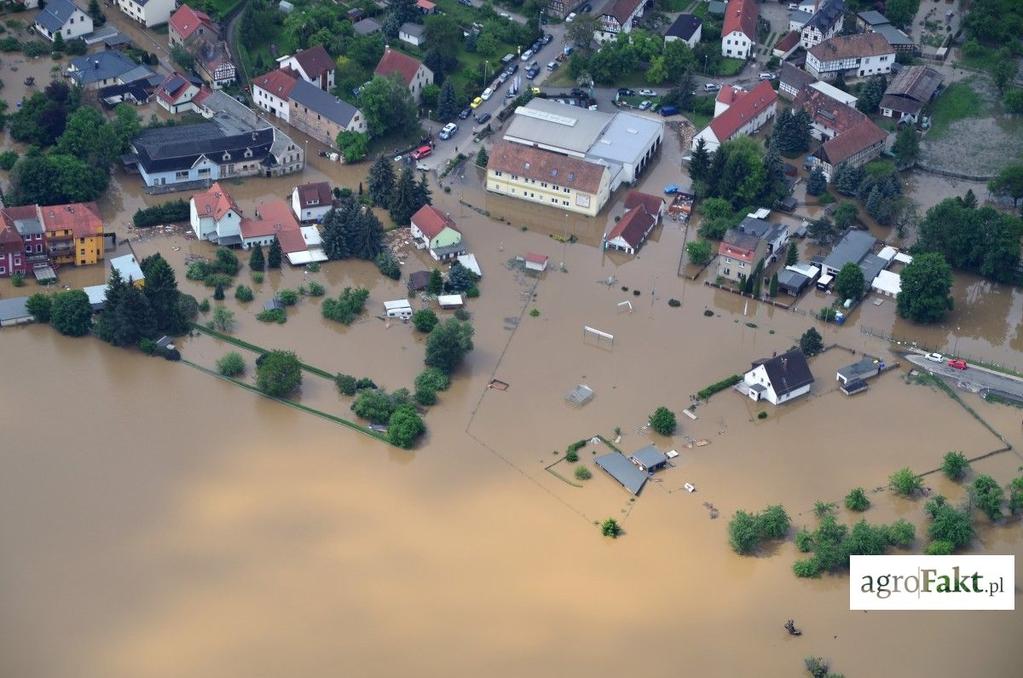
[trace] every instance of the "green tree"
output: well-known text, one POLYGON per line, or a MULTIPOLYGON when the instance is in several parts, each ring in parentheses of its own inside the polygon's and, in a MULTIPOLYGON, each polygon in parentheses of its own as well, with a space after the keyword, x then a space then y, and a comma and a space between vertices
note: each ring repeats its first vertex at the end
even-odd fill
POLYGON ((427 367, 415 378, 415 385, 416 389, 428 388, 437 391, 442 391, 447 389, 450 384, 450 379, 448 375, 441 370, 434 367, 427 367))
POLYGON ((669 436, 673 434, 677 427, 677 422, 674 412, 663 406, 659 406, 649 417, 649 423, 651 428, 658 433, 665 436, 669 436))
POLYGON ((368 151, 368 137, 365 133, 361 133, 349 131, 344 131, 338 134, 336 141, 337 145, 345 161, 351 163, 360 161, 366 158, 368 151))
POLYGON ((1004 499, 1004 490, 990 475, 984 474, 977 477, 974 481, 971 490, 975 505, 994 523, 1003 517, 1002 506, 1004 499))
POLYGON ((779 289, 779 281, 777 272, 774 272, 771 277, 770 282, 768 295, 772 298, 777 297, 779 289))
POLYGON ((225 293, 223 284, 218 284, 215 285, 213 297, 214 299, 219 301, 225 299, 225 293))
POLYGON ((367 84, 361 88, 359 96, 359 108, 363 112, 370 138, 376 138, 392 132, 409 132, 415 130, 418 125, 418 121, 416 105, 404 83, 396 77, 386 77, 376 76, 367 84))
POLYGON ((172 335, 180 335, 188 330, 188 322, 182 312, 179 302, 180 293, 178 289, 174 270, 161 254, 157 253, 143 259, 139 264, 145 276, 144 294, 154 315, 157 330, 172 335))
POLYGON ((411 448, 419 437, 426 431, 425 425, 413 407, 409 405, 404 405, 395 409, 388 421, 388 439, 392 444, 405 449, 411 448))
POLYGON ((36 322, 45 323, 49 323, 51 314, 52 298, 49 294, 39 293, 35 293, 26 300, 26 309, 33 317, 36 322))
POLYGON ((302 370, 300 362, 294 352, 281 350, 274 350, 261 356, 257 363, 256 385, 265 394, 276 397, 285 397, 299 388, 302 381, 302 370))
POLYGON ((477 166, 482 168, 486 168, 489 162, 489 157, 485 148, 481 145, 479 150, 477 154, 475 162, 477 166))
POLYGON ((417 204, 415 183, 412 169, 406 166, 402 171, 395 186, 393 198, 388 207, 392 221, 398 225, 403 226, 409 223, 413 214, 422 206, 417 204))
POLYGON ((974 535, 974 530, 968 509, 957 509, 948 503, 944 496, 938 495, 926 503, 925 512, 931 517, 931 522, 928 528, 929 537, 936 542, 947 542, 952 545, 953 550, 968 545, 974 535))
POLYGON ((381 156, 372 165, 369 172, 367 190, 374 205, 387 207, 391 203, 396 181, 392 164, 388 158, 381 156))
POLYGON ((267 257, 267 268, 272 269, 279 269, 281 266, 283 254, 279 240, 275 237, 270 245, 267 257))
POLYGON ((421 309, 413 314, 411 319, 414 326, 417 330, 424 333, 428 333, 432 331, 439 321, 435 312, 430 309, 421 309))
POLYGON ((892 150, 895 155, 897 166, 901 169, 912 167, 916 162, 919 157, 920 149, 919 138, 915 130, 912 126, 904 126, 898 132, 892 150))
POLYGON ((445 290, 455 293, 466 291, 475 285, 477 278, 473 273, 456 261, 450 268, 445 285, 445 290))
POLYGON ((795 241, 790 241, 787 249, 786 256, 786 266, 792 266, 798 263, 798 248, 795 241))
POLYGON ((996 177, 989 182, 989 188, 994 195, 1012 197, 1014 206, 1018 206, 1020 199, 1023 199, 1023 162, 1017 162, 1006 166, 1000 171, 996 177))
POLYGON ((357 382, 356 378, 350 375, 340 373, 335 376, 335 384, 339 392, 343 395, 350 396, 354 396, 357 391, 357 382))
POLYGON ((229 333, 233 331, 235 320, 235 315, 233 311, 223 306, 219 306, 214 309, 211 324, 213 328, 221 332, 229 333))
POLYGON ((961 451, 955 450, 945 454, 942 464, 942 471, 949 479, 957 482, 963 479, 970 468, 969 460, 961 451))
POLYGON ((817 196, 824 194, 827 189, 827 179, 820 167, 816 166, 811 172, 807 180, 806 191, 808 195, 817 196))
POLYGON ((1013 517, 1023 511, 1023 477, 1019 477, 1012 480, 1009 485, 1009 493, 1008 508, 1013 517))
POLYGON ((439 269, 432 269, 427 287, 428 294, 439 295, 443 290, 443 278, 439 269))
POLYGON ((856 206, 852 202, 844 201, 838 205, 833 214, 835 226, 843 231, 851 227, 858 217, 858 212, 856 206))
POLYGON ((448 122, 454 119, 459 113, 459 109, 456 92, 452 81, 449 79, 444 81, 439 94, 437 106, 437 116, 442 121, 448 122))
POLYGON ((99 0, 90 0, 88 6, 88 14, 92 19, 95 27, 101 27, 105 22, 105 18, 100 7, 99 0))
POLYGON ((844 265, 837 275, 835 283, 836 291, 842 299, 848 299, 859 300, 863 295, 866 289, 866 285, 862 271, 858 264, 850 262, 844 265))
POLYGON ((801 351, 807 356, 811 357, 820 353, 823 349, 823 340, 820 334, 816 329, 811 327, 806 331, 802 335, 799 343, 801 351))
POLYGON ((378 425, 386 425, 389 421, 396 408, 393 398, 381 389, 366 389, 359 392, 352 404, 351 409, 360 417, 378 425))
POLYGON ((240 353, 233 351, 226 354, 218 360, 216 364, 218 371, 221 375, 232 377, 238 376, 244 372, 245 366, 244 360, 240 353))
POLYGON ((846 163, 841 163, 835 170, 833 178, 833 184, 836 190, 843 195, 854 196, 858 194, 865 177, 865 172, 862 166, 852 166, 846 163))
POLYGON ((991 73, 993 81, 1001 94, 1005 93, 1006 89, 1016 76, 1018 68, 1017 56, 1013 54, 1008 48, 1004 48, 998 51, 998 57, 993 63, 991 67, 991 73))
POLYGON ((877 113, 880 102, 887 88, 887 80, 884 75, 878 75, 869 79, 861 89, 856 102, 856 108, 867 115, 877 113))
POLYGON ((686 251, 690 261, 695 265, 703 265, 710 261, 713 254, 711 243, 703 239, 688 242, 686 246, 686 251))
POLYGON ((262 248, 259 244, 252 245, 249 261, 249 266, 251 270, 261 272, 265 270, 266 266, 262 248))
POLYGON ((401 275, 400 265, 392 253, 388 250, 382 249, 375 259, 375 263, 380 273, 385 276, 394 280, 400 279, 401 275))
POLYGON ((701 137, 693 151, 689 164, 689 174, 694 184, 699 183, 704 183, 708 182, 711 160, 710 153, 707 151, 706 144, 703 138, 701 137))
POLYGON ((621 535, 623 531, 621 527, 614 518, 608 518, 601 523, 601 532, 603 536, 615 539, 621 535))
POLYGON ((369 294, 368 290, 361 288, 345 288, 337 299, 326 298, 321 305, 321 314, 326 318, 347 325, 351 325, 364 310, 369 294))
POLYGON ((735 552, 741 555, 752 553, 759 544, 760 536, 757 518, 752 514, 740 510, 736 512, 728 526, 730 544, 735 552))
POLYGON ((929 324, 940 322, 953 306, 953 300, 951 295, 952 277, 951 269, 940 253, 917 254, 911 263, 901 272, 901 290, 897 297, 897 310, 899 315, 915 322, 929 324))
POLYGON ((853 511, 862 512, 868 509, 871 503, 863 488, 855 488, 848 493, 845 498, 844 503, 847 509, 853 511))
POLYGON ((62 54, 65 49, 65 43, 62 35, 59 31, 55 33, 51 49, 54 54, 62 54))
POLYGON ((923 482, 921 478, 917 476, 908 468, 903 468, 893 473, 889 478, 889 486, 896 494, 906 497, 911 497, 922 491, 923 487, 923 482))
POLYGON ((919 4, 920 0, 887 0, 885 7, 885 15, 891 23, 901 28, 908 28, 911 24, 919 8, 919 4))
POLYGON ((88 297, 84 291, 80 290, 60 291, 53 295, 50 312, 50 323, 61 334, 74 337, 83 336, 88 333, 92 325, 92 311, 88 297))
POLYGON ((1005 92, 1003 99, 1004 106, 1007 112, 1016 115, 1023 115, 1023 88, 1012 88, 1005 92))
POLYGON ((235 295, 236 300, 243 303, 251 302, 254 298, 254 294, 251 288, 245 285, 236 286, 235 295))
POLYGON ((432 330, 427 339, 425 361, 426 365, 437 368, 448 374, 454 371, 462 361, 465 355, 474 348, 472 340, 474 332, 473 327, 468 323, 452 318, 439 324, 432 330))

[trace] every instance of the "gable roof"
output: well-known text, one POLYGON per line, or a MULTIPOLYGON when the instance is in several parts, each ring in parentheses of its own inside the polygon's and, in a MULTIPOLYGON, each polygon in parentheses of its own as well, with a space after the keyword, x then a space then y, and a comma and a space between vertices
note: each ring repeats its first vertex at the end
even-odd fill
POLYGON ((833 269, 840 270, 845 264, 852 263, 857 264, 869 254, 876 243, 876 238, 867 231, 850 230, 840 240, 824 260, 823 265, 833 269))
POLYGON ((241 219, 240 227, 243 237, 248 238, 276 235, 281 244, 282 250, 291 252, 306 249, 305 243, 301 235, 300 227, 289 205, 281 199, 271 199, 260 204, 256 209, 256 219, 241 219), (292 247, 295 243, 295 239, 285 234, 282 239, 282 234, 290 231, 294 233, 302 244, 298 249, 284 250, 286 242, 292 247))
POLYGON ((207 122, 194 124, 143 130, 132 142, 139 163, 148 173, 191 168, 201 156, 205 155, 215 164, 222 162, 223 153, 228 153, 237 159, 238 155, 250 151, 249 161, 264 161, 269 158, 274 139, 274 127, 269 127, 258 130, 228 135, 215 123, 207 122))
POLYGON ((752 263, 761 240, 757 235, 733 228, 726 231, 719 245, 718 253, 723 256, 744 261, 748 263, 752 263))
POLYGON ((872 146, 882 143, 887 139, 888 133, 880 128, 868 118, 864 117, 861 121, 823 144, 821 151, 824 157, 833 167, 862 151, 872 146))
POLYGON ((751 41, 756 42, 756 29, 759 12, 759 6, 756 0, 729 0, 727 4, 722 31, 722 36, 727 36, 734 32, 741 32, 751 41))
POLYGON ((382 30, 382 26, 379 22, 372 18, 365 18, 353 24, 353 29, 357 35, 369 35, 378 32, 382 30))
POLYGON ((823 5, 818 8, 809 19, 803 28, 817 28, 824 34, 841 19, 845 10, 845 6, 843 0, 825 0, 823 5))
MULTIPOLYGON (((789 31, 780 39, 778 41, 772 48, 774 52, 787 53, 799 44, 800 40, 800 33, 796 31, 789 31)), ((784 65, 790 65, 787 61, 784 65)))
POLYGON ((194 87, 186 78, 176 72, 172 72, 163 81, 156 90, 156 96, 160 99, 172 105, 177 103, 186 95, 190 88, 194 87))
POLYGON ((631 455, 629 459, 648 469, 663 464, 667 462, 667 456, 654 445, 650 444, 645 446, 631 455))
POLYGON ((307 76, 314 79, 318 78, 325 73, 335 69, 335 63, 326 50, 322 45, 317 45, 297 53, 292 57, 301 67, 307 76))
MULTIPOLYGON (((785 84, 794 89, 798 92, 808 85, 816 81, 816 78, 804 70, 800 69, 788 62, 784 62, 782 66, 780 74, 780 83, 785 84)), ((798 41, 798 35, 793 32, 792 34, 797 36, 798 41)))
POLYGON ((411 220, 424 235, 431 240, 441 233, 446 228, 451 228, 456 230, 454 221, 449 217, 431 205, 425 205, 412 215, 411 220))
POLYGON ((723 142, 728 139, 750 120, 764 111, 777 101, 777 94, 768 81, 762 81, 749 92, 734 100, 731 106, 719 116, 713 119, 709 125, 719 142, 723 142))
POLYGON ((623 26, 642 4, 643 0, 616 0, 604 10, 602 15, 614 17, 623 26))
POLYGON ((325 118, 343 127, 347 127, 358 111, 354 106, 337 98, 304 80, 300 79, 295 82, 290 95, 290 99, 321 115, 325 118))
POLYGON ((890 23, 888 19, 882 14, 875 10, 870 10, 861 12, 857 15, 859 19, 869 26, 876 26, 890 23))
POLYGON ((230 194, 218 182, 214 182, 206 191, 192 195, 191 199, 195 206, 197 214, 201 217, 211 216, 217 222, 224 217, 230 210, 240 215, 240 211, 230 194))
POLYGON ((753 368, 761 365, 765 368, 769 380, 776 394, 781 396, 813 383, 814 379, 805 356, 801 350, 794 349, 780 355, 753 363, 753 368))
POLYGON ((640 204, 628 210, 623 217, 619 220, 608 234, 607 240, 610 241, 620 237, 633 249, 638 249, 647 234, 656 222, 655 218, 640 204))
POLYGON ((169 25, 179 36, 182 40, 186 40, 202 26, 205 26, 211 30, 216 31, 216 28, 208 15, 203 12, 192 9, 187 4, 183 4, 172 14, 169 20, 169 25))
POLYGON ((625 489, 634 495, 638 495, 648 478, 647 474, 641 471, 620 452, 613 452, 596 457, 594 461, 597 465, 619 482, 625 489))
POLYGON ((298 195, 299 204, 301 208, 321 206, 333 206, 333 197, 330 186, 328 182, 315 182, 300 185, 295 188, 298 195))
MULTIPOLYGON (((140 67, 133 61, 116 50, 107 50, 81 56, 71 59, 68 76, 82 86, 109 79, 119 78, 140 67)), ((148 72, 152 75, 152 71, 147 68, 148 72)))
POLYGON ((809 115, 812 122, 829 129, 835 130, 836 134, 840 136, 868 119, 866 115, 854 108, 834 99, 815 87, 806 87, 799 92, 795 98, 793 104, 794 111, 802 109, 809 115))
POLYGON ((702 20, 694 15, 684 13, 679 15, 665 33, 665 37, 671 36, 685 40, 689 40, 702 25, 702 20))
POLYGON ((944 77, 933 68, 921 65, 913 65, 905 68, 894 77, 884 95, 910 99, 922 103, 928 103, 941 86, 944 77))
POLYGON ((279 68, 259 76, 253 80, 253 87, 257 86, 275 96, 282 99, 286 100, 290 99, 292 92, 300 78, 290 69, 279 68))
POLYGON ((103 223, 98 207, 94 201, 86 203, 75 203, 47 206, 39 206, 37 210, 38 216, 46 231, 71 230, 76 237, 84 237, 102 234, 104 229, 103 223))
POLYGON ((407 87, 412 81, 422 64, 419 60, 387 47, 384 54, 378 63, 374 72, 375 75, 384 76, 389 76, 396 73, 407 87))
POLYGON ((634 189, 629 191, 625 198, 624 207, 628 210, 641 204, 649 214, 655 215, 663 209, 664 204, 664 200, 661 196, 645 193, 634 189))
POLYGON ((35 23, 41 26, 51 33, 57 32, 68 22, 75 10, 84 11, 76 5, 70 0, 50 0, 39 13, 36 18, 35 23))
POLYGON ((403 33, 418 38, 423 38, 425 35, 425 29, 424 25, 407 22, 402 24, 399 30, 399 33, 403 33))
POLYGON ((863 33, 846 36, 836 36, 824 41, 808 50, 809 54, 822 62, 838 61, 850 59, 877 56, 894 53, 885 37, 877 33, 863 33))
POLYGON ((589 193, 596 193, 607 170, 605 165, 559 154, 533 147, 502 140, 493 147, 488 163, 488 170, 507 172, 514 175, 571 188, 589 193))

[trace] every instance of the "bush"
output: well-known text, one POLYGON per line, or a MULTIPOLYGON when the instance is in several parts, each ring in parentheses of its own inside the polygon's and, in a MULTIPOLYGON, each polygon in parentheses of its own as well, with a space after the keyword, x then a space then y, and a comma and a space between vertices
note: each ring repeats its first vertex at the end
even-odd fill
POLYGON ((908 468, 902 468, 891 475, 889 479, 889 486, 896 494, 906 497, 910 497, 922 491, 923 485, 922 479, 918 477, 908 468))
POLYGON ((235 297, 239 302, 251 302, 254 297, 253 291, 248 287, 244 285, 240 285, 236 288, 235 297))
POLYGON ((911 545, 915 538, 915 529, 913 525, 904 519, 899 519, 893 524, 886 526, 886 539, 889 544, 902 548, 905 548, 911 545))
POLYGON ((742 380, 742 375, 733 375, 725 379, 709 386, 703 389, 698 392, 698 397, 704 400, 708 399, 716 393, 730 388, 742 380))
POLYGON ((50 321, 52 299, 51 295, 40 293, 35 293, 26 300, 26 309, 33 317, 36 322, 47 323, 50 321))
POLYGON ((145 354, 150 356, 155 354, 157 349, 156 342, 151 339, 147 338, 142 338, 139 342, 139 349, 145 354))
POLYGON ((261 391, 271 396, 282 397, 290 394, 300 387, 302 380, 301 364, 294 352, 281 350, 275 350, 261 356, 257 369, 256 385, 261 391))
POLYGON ((222 306, 218 306, 214 311, 212 321, 210 324, 213 328, 219 331, 229 333, 233 330, 235 322, 235 317, 234 312, 222 306))
POLYGON ((538 308, 533 308, 529 313, 530 316, 534 318, 538 317, 542 314, 541 313, 538 308))
POLYGON ((944 456, 942 466, 943 473, 950 479, 954 481, 959 481, 964 478, 970 467, 969 462, 964 454, 959 451, 950 451, 944 456))
POLYGON ((432 331, 439 321, 435 312, 430 309, 421 309, 412 315, 412 322, 417 331, 428 333, 432 331))
POLYGON ((233 279, 230 275, 223 273, 209 273, 204 279, 205 287, 227 289, 233 285, 233 279))
POLYGON ((804 528, 798 531, 795 536, 795 545, 799 551, 805 553, 810 552, 813 548, 813 541, 812 534, 804 528))
POLYGON ((622 529, 618 523, 614 518, 607 518, 601 525, 601 532, 603 536, 613 538, 615 539, 622 534, 622 529))
POLYGON ((380 389, 368 389, 360 392, 350 408, 360 417, 373 423, 382 425, 387 424, 396 407, 392 398, 384 391, 380 389))
POLYGON ((390 251, 385 250, 376 257, 375 263, 380 273, 385 276, 394 280, 399 280, 401 275, 400 266, 398 262, 390 251))
POLYGON ((767 418, 769 414, 765 411, 760 411, 757 415, 757 419, 758 419, 762 420, 767 418))
POLYGON ((414 398, 419 405, 426 406, 431 406, 435 404, 437 400, 436 390, 428 386, 415 389, 414 398))
POLYGON ((284 324, 287 318, 285 309, 275 308, 273 309, 266 309, 257 314, 256 319, 262 322, 284 324))
POLYGON ((659 406, 649 417, 649 422, 652 429, 658 433, 665 436, 670 436, 677 429, 677 421, 674 413, 665 407, 659 406))
POLYGON ((326 318, 347 325, 351 325, 363 311, 370 292, 363 288, 346 288, 337 299, 328 298, 324 300, 321 306, 322 315, 326 318))
POLYGON ((455 310, 454 315, 455 319, 462 321, 468 321, 471 317, 469 312, 465 308, 460 308, 455 310))
POLYGON ((926 503, 925 512, 931 517, 931 522, 928 528, 928 535, 932 541, 945 541, 953 544, 953 550, 967 545, 972 539, 974 532, 969 508, 958 509, 949 504, 943 496, 938 495, 926 503))
POLYGON ((450 380, 447 374, 441 370, 433 367, 428 367, 421 372, 415 379, 415 387, 417 390, 424 389, 431 389, 435 391, 442 391, 447 389, 450 384, 450 380))
POLYGON ((668 304, 670 307, 677 308, 681 306, 681 304, 680 300, 673 298, 672 298, 668 300, 668 304))
POLYGON ((403 405, 395 409, 388 422, 388 440, 396 446, 407 449, 412 447, 416 441, 426 430, 424 423, 411 405, 403 405))
POLYGON ((23 287, 25 283, 24 276, 21 272, 16 272, 11 275, 11 283, 13 287, 18 288, 23 287))
POLYGON ((998 521, 1003 517, 1002 506, 1004 499, 1004 489, 990 476, 985 474, 977 477, 974 482, 971 489, 975 504, 992 522, 998 521))
POLYGON ((318 273, 321 269, 319 262, 311 262, 306 265, 306 270, 311 273, 318 273))
POLYGON ((11 170, 18 159, 18 153, 12 150, 8 150, 0 153, 0 169, 7 171, 11 170))
POLYGON ((955 549, 955 545, 951 542, 943 540, 932 541, 925 549, 925 555, 951 555, 955 549))
POLYGON ((213 296, 213 299, 219 301, 225 299, 225 294, 223 286, 218 284, 215 288, 213 296))
POLYGON ((577 462, 579 458, 577 450, 571 449, 565 453, 565 460, 571 463, 577 462))
POLYGON ((478 298, 480 295, 480 291, 476 285, 471 285, 465 292, 467 298, 478 298))
POLYGON ((277 298, 284 306, 294 306, 298 302, 300 294, 296 290, 290 289, 283 289, 278 291, 277 298))
POLYGON ((208 313, 210 310, 210 304, 209 299, 204 299, 198 306, 198 310, 204 314, 208 313))
POLYGON ((50 53, 52 46, 43 42, 34 40, 22 44, 22 51, 24 55, 31 58, 41 56, 50 53))
POLYGON ((320 297, 325 295, 326 289, 322 284, 316 281, 310 281, 306 286, 306 294, 313 297, 320 297))
POLYGON ((584 466, 579 466, 575 468, 574 475, 577 480, 584 481, 590 479, 592 476, 592 474, 588 468, 584 466))
POLYGON ((339 392, 343 395, 350 396, 355 396, 357 389, 357 381, 353 376, 341 373, 338 373, 335 378, 335 384, 339 392))
POLYGON ((771 505, 759 514, 751 514, 741 510, 736 512, 729 524, 729 541, 733 549, 740 554, 748 554, 753 552, 763 541, 783 538, 787 533, 790 527, 790 520, 782 506, 778 505, 771 505))
POLYGON ((871 503, 864 490, 858 487, 850 491, 846 496, 844 502, 846 508, 852 511, 861 512, 866 510, 870 507, 871 503))
POLYGON ((233 351, 228 353, 218 360, 216 364, 218 372, 222 375, 230 377, 234 377, 243 373, 245 368, 245 363, 240 353, 233 351))
POLYGON ((258 284, 262 284, 264 280, 264 272, 254 271, 251 276, 254 283, 258 284))
POLYGON ((793 565, 793 571, 796 576, 802 578, 813 578, 819 576, 821 571, 817 561, 812 558, 796 561, 793 565))
POLYGON ((137 210, 133 216, 133 223, 136 228, 144 228, 171 223, 187 222, 190 218, 190 204, 180 198, 163 204, 137 210))
POLYGON ((691 263, 695 265, 703 265, 710 261, 713 255, 713 249, 711 243, 703 239, 688 242, 686 246, 686 252, 691 263))
POLYGON ((823 338, 816 329, 811 327, 801 336, 799 344, 801 350, 806 356, 811 357, 820 353, 823 349, 823 338))

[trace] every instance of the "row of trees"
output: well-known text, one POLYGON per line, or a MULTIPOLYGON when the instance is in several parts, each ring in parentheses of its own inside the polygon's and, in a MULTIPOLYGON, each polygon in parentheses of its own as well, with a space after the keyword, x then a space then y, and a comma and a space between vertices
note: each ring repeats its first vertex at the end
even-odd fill
POLYGON ((1018 269, 1020 262, 1020 239, 1023 235, 1023 219, 1001 212, 989 207, 970 207, 973 201, 951 198, 943 201, 929 210, 919 225, 918 251, 940 253, 953 268, 972 272, 997 282, 1008 283, 1019 282, 1018 269))
POLYGON ((407 164, 396 177, 393 164, 388 158, 380 157, 372 165, 369 172, 367 189, 369 197, 374 205, 387 208, 393 222, 400 227, 410 223, 411 216, 425 205, 432 204, 432 195, 425 174, 421 174, 418 182, 414 176, 414 170, 407 164))
POLYGON ((734 209, 759 205, 772 205, 785 194, 784 167, 777 146, 772 144, 766 152, 753 138, 743 137, 722 143, 713 153, 709 154, 701 138, 694 150, 689 168, 695 190, 699 196, 706 198, 719 197, 729 202, 734 209))
POLYGON ((812 532, 802 528, 796 535, 795 542, 798 550, 804 553, 813 553, 810 557, 796 561, 793 565, 793 572, 800 577, 815 577, 825 572, 834 572, 847 569, 852 555, 882 555, 891 547, 907 548, 915 540, 915 527, 903 518, 892 524, 875 526, 861 519, 851 528, 838 522, 834 513, 835 505, 818 501, 814 511, 818 518, 818 527, 812 532))
POLYGON ((153 339, 162 334, 179 335, 187 331, 189 322, 195 315, 195 300, 178 292, 174 269, 158 253, 141 260, 140 265, 145 275, 145 285, 141 289, 129 280, 123 280, 117 270, 112 271, 106 290, 106 302, 97 322, 96 333, 101 339, 117 346, 126 347, 138 345, 142 339, 153 339))

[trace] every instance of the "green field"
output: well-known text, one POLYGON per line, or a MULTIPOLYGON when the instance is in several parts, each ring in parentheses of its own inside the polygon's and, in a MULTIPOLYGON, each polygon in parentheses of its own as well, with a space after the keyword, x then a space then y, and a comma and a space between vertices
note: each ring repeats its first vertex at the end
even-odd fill
POLYGON ((934 102, 931 108, 932 125, 928 136, 937 139, 945 135, 953 122, 963 119, 984 116, 986 112, 985 102, 972 88, 969 81, 961 81, 949 85, 934 102))

